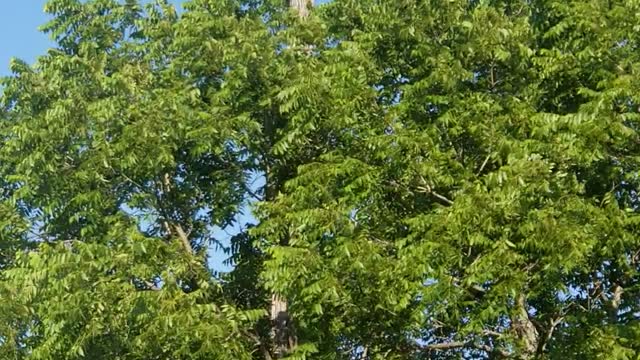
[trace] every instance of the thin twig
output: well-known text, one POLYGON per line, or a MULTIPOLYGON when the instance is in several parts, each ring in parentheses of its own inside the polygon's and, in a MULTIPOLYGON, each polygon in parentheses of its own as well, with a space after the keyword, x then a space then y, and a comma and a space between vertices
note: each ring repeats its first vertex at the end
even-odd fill
POLYGON ((446 197, 436 192, 427 182, 424 178, 423 176, 419 176, 420 183, 423 185, 421 186, 416 187, 416 190, 418 190, 418 192, 426 193, 431 195, 445 203, 450 206, 454 204, 454 202, 446 197))
POLYGON ((243 186, 245 187, 245 191, 252 197, 256 200, 259 201, 263 201, 264 199, 264 197, 260 196, 251 190, 249 186, 243 186))
POLYGON ((431 191, 431 194, 438 199, 448 204, 449 205, 453 205, 454 203, 453 201, 438 193, 434 191, 431 191))
POLYGON ((481 166, 477 172, 476 175, 476 177, 480 175, 486 166, 490 158, 491 154, 492 153, 489 153, 483 162, 481 166))

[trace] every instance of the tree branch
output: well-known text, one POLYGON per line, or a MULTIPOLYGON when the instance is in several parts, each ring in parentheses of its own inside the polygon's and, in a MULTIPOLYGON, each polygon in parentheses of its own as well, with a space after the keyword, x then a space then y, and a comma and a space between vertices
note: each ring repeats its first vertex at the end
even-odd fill
POLYGON ((544 353, 546 349, 548 344, 553 336, 553 334, 558 325, 564 320, 564 316, 559 316, 557 317, 549 320, 550 325, 548 330, 547 331, 544 339, 541 343, 540 347, 539 352, 540 355, 544 353))
POLYGON ((155 291, 159 291, 162 289, 160 288, 151 282, 145 280, 144 283, 147 287, 148 288, 144 290, 148 290, 155 291))
POLYGON ((259 201, 264 201, 264 197, 259 195, 258 194, 251 190, 249 186, 244 186, 245 189, 244 190, 252 197, 256 200, 259 201))
MULTIPOLYGON (((171 227, 173 228, 183 246, 185 250, 189 255, 193 255, 194 253, 193 247, 192 247, 188 238, 188 234, 184 230, 180 224, 176 222, 169 224, 165 219, 164 224, 165 228, 170 235, 172 234, 171 227)), ((164 193, 169 193, 171 190, 171 179, 169 173, 165 173, 162 182, 164 189, 163 188, 164 193)))
POLYGON ((503 349, 496 349, 488 345, 484 344, 475 344, 472 339, 468 341, 457 341, 442 343, 432 344, 424 346, 420 346, 422 350, 433 351, 445 351, 469 347, 484 351, 490 354, 497 354, 503 357, 509 357, 511 354, 507 351, 503 349))
POLYGON ((454 202, 453 201, 438 193, 434 191, 431 191, 431 194, 438 199, 444 202, 449 206, 454 204, 454 202))
POLYGON ((364 348, 362 354, 360 355, 360 359, 363 360, 365 360, 367 358, 368 352, 368 346, 364 346, 364 348))
POLYGON ((450 206, 454 204, 454 202, 446 197, 438 193, 428 184, 424 178, 424 177, 420 176, 420 181, 422 185, 417 187, 418 192, 429 194, 433 196, 439 200, 450 206))
POLYGON ((491 154, 490 152, 484 160, 476 174, 476 177, 480 175, 486 166, 488 162, 490 159, 491 154))
POLYGON ((192 247, 188 238, 188 236, 180 224, 174 224, 173 226, 183 246, 187 252, 191 255, 195 254, 194 253, 193 247, 192 247))
POLYGON ((471 344, 468 340, 467 342, 457 341, 458 342, 454 342, 440 343, 423 346, 423 349, 429 350, 442 351, 465 347, 471 344))

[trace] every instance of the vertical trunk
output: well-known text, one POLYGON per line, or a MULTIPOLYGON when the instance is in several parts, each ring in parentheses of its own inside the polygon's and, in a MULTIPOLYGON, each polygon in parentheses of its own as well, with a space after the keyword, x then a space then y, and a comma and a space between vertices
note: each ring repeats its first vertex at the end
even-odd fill
POLYGON ((536 355, 540 339, 538 330, 529 317, 527 309, 526 299, 524 294, 518 294, 515 300, 515 313, 512 320, 513 328, 522 347, 521 351, 518 358, 524 360, 533 359, 536 355))
MULTIPOLYGON (((271 301, 270 317, 272 326, 271 333, 273 347, 272 352, 276 358, 284 358, 296 345, 296 339, 288 310, 288 301, 277 294, 271 294, 271 301)), ((285 180, 276 178, 272 172, 268 164, 265 170, 266 182, 266 200, 271 201, 275 198, 277 189, 285 180)), ((289 7, 296 10, 300 18, 306 18, 313 3, 313 0, 286 0, 289 7)), ((286 245, 289 239, 282 239, 280 245, 286 245)))
POLYGON ((611 291, 612 293, 609 301, 607 305, 607 311, 609 319, 609 324, 615 324, 618 322, 619 308, 620 307, 624 290, 620 285, 614 284, 611 291))
MULTIPOLYGON (((271 336, 272 346, 271 353, 278 359, 285 357, 287 353, 291 350, 290 343, 291 334, 287 300, 277 294, 271 294, 271 306, 270 310, 271 330, 271 336)), ((278 183, 284 179, 278 179, 272 172, 271 167, 267 162, 265 169, 266 186, 265 191, 265 201, 273 201, 277 194, 278 183)), ((286 239, 280 239, 280 246, 286 245, 286 239)))
POLYGON ((309 12, 310 7, 311 8, 313 1, 311 0, 287 0, 287 3, 289 7, 296 9, 300 17, 304 18, 308 16, 309 12))
POLYGON ((287 308, 288 305, 286 300, 275 294, 273 294, 271 300, 271 313, 273 346, 274 346, 273 352, 276 358, 283 358, 295 345, 294 335, 292 332, 292 327, 290 323, 290 317, 287 308))
MULTIPOLYGON (((271 323, 271 338, 272 348, 270 353, 277 359, 283 358, 292 350, 295 345, 295 336, 290 319, 287 300, 278 294, 273 293, 271 297, 270 317, 271 323)), ((268 162, 265 169, 266 184, 265 201, 273 201, 277 194, 278 185, 285 180, 274 177, 268 162)), ((282 238, 279 244, 281 246, 286 246, 288 242, 286 238, 282 238)))

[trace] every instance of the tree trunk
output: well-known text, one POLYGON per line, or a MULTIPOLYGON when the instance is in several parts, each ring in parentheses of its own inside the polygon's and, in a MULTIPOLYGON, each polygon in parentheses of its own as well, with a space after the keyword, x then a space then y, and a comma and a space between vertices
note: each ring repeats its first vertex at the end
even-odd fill
MULTIPOLYGON (((288 301, 277 294, 271 294, 271 301, 270 318, 271 322, 272 352, 277 359, 284 358, 297 344, 296 338, 288 309, 288 301)), ((278 185, 284 182, 284 179, 278 179, 272 175, 268 165, 265 172, 266 178, 266 200, 271 201, 275 198, 278 185)), ((307 17, 313 4, 313 0, 286 0, 289 7, 296 10, 299 17, 303 19, 307 17)), ((280 245, 285 245, 289 242, 283 238, 280 245)))
POLYGON ((276 358, 283 358, 295 347, 296 343, 292 325, 290 323, 290 316, 287 309, 288 304, 286 300, 277 295, 273 294, 271 301, 271 307, 272 335, 273 343, 274 347, 273 352, 276 358))
MULTIPOLYGON (((288 301, 277 294, 271 294, 271 306, 270 313, 271 327, 272 353, 278 359, 283 358, 292 351, 297 344, 297 340, 288 310, 288 301)), ((273 175, 267 159, 267 165, 265 170, 266 182, 265 201, 273 201, 277 194, 277 189, 283 184, 285 180, 273 175)), ((313 4, 313 0, 287 0, 286 4, 297 11, 298 16, 303 19, 307 17, 313 4)), ((285 247, 288 243, 288 239, 282 239, 280 245, 285 247)), ((268 129, 270 133, 273 129, 268 129)))
POLYGON ((301 18, 303 18, 307 17, 309 13, 309 9, 311 8, 313 4, 313 0, 287 0, 287 2, 288 6, 297 10, 298 14, 301 18))
POLYGON ((522 347, 518 358, 524 360, 533 359, 536 355, 540 339, 539 333, 536 327, 531 320, 528 313, 526 299, 524 294, 519 294, 515 300, 515 313, 512 321, 513 327, 522 347))

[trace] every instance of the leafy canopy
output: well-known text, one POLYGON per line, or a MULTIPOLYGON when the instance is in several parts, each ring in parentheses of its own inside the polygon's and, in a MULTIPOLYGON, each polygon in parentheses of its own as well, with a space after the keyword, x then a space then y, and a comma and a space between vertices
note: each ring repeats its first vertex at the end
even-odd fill
POLYGON ((279 0, 191 0, 180 14, 165 1, 50 0, 45 8, 53 17, 43 28, 57 43, 32 66, 14 59, 11 75, 3 80, 0 139, 0 351, 6 359, 268 359, 279 356, 268 317, 270 293, 286 299, 292 324, 288 359, 636 359, 640 354, 638 169, 640 164, 640 27, 640 0, 336 0, 317 7, 304 19, 279 0), (233 271, 218 274, 207 265, 211 250, 224 245, 217 229, 244 226, 226 247, 233 271), (255 224, 238 224, 242 212, 254 214, 255 224))

